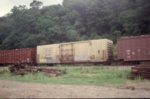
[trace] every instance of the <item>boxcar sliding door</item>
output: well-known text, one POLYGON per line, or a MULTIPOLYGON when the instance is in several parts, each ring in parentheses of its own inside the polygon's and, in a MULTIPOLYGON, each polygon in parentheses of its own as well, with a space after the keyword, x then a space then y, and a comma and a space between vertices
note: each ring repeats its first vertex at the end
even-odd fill
POLYGON ((73 63, 74 61, 74 45, 71 43, 68 43, 64 44, 60 44, 60 57, 61 55, 60 59, 61 63, 73 63))

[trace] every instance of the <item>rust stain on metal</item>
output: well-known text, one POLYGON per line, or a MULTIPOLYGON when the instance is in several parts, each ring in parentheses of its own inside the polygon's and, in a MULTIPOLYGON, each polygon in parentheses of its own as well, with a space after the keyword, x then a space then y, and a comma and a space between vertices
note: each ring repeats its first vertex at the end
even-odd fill
POLYGON ((74 47, 72 43, 68 43, 70 44, 61 44, 60 47, 61 59, 61 63, 73 63, 74 61, 74 47))

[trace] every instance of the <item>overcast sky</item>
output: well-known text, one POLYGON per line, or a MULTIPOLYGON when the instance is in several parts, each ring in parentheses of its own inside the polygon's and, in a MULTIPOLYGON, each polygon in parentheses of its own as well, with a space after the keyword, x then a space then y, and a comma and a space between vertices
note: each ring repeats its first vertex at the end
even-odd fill
MULTIPOLYGON (((29 6, 29 4, 34 0, 0 0, 0 16, 4 16, 5 15, 9 12, 10 12, 10 10, 14 7, 12 6, 25 5, 29 6)), ((44 6, 56 4, 62 4, 62 1, 64 0, 40 0, 38 1, 42 1, 44 6)))

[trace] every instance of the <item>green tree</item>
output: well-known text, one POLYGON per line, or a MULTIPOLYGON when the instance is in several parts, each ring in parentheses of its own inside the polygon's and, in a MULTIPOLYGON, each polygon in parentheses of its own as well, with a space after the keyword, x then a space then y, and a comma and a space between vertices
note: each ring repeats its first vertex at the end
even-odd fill
POLYGON ((108 38, 112 40, 116 43, 117 39, 122 36, 139 35, 150 34, 150 9, 149 11, 150 5, 150 0, 64 0, 62 5, 42 6, 42 2, 37 0, 33 0, 30 4, 30 8, 28 8, 24 5, 16 6, 13 7, 10 13, 3 17, 0 17, 0 49, 9 49, 29 47, 34 47, 40 44, 47 44, 73 41, 93 39, 108 38))
POLYGON ((33 0, 34 1, 30 3, 30 7, 33 8, 37 9, 41 8, 41 7, 43 4, 41 1, 33 0))

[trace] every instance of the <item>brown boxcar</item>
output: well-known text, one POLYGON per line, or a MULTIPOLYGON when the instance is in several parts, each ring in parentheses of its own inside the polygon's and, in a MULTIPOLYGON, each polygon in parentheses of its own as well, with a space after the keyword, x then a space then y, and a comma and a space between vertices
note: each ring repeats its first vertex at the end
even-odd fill
POLYGON ((0 64, 35 64, 36 62, 36 48, 26 48, 22 49, 8 50, 0 51, 0 64))
POLYGON ((150 61, 150 35, 144 35, 142 36, 126 37, 124 37, 118 40, 117 45, 118 59, 126 61, 130 61, 133 62, 131 61, 139 62, 150 61))

